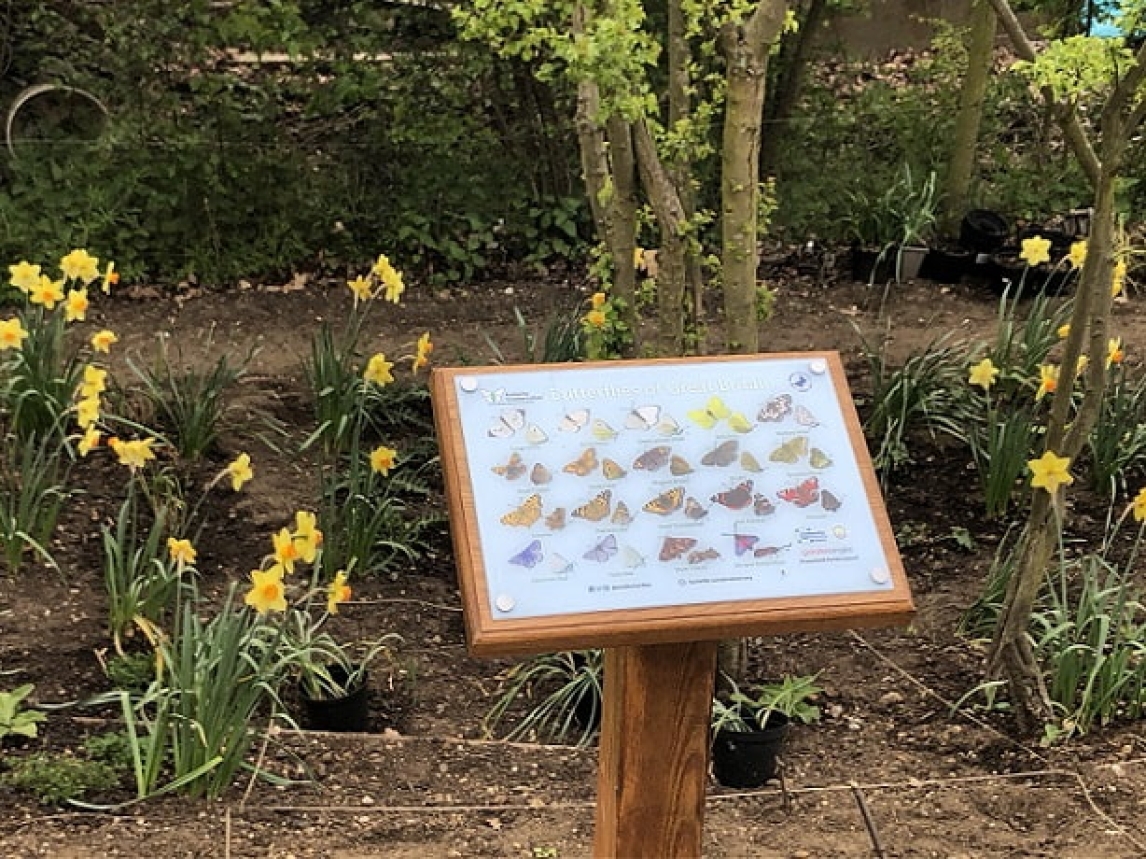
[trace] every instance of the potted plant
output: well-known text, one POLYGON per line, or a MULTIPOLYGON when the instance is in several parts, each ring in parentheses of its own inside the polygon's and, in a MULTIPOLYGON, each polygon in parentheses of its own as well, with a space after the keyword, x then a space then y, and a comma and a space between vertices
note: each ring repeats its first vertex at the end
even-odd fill
POLYGON ((791 722, 812 723, 820 718, 820 709, 811 701, 824 690, 816 684, 817 675, 786 675, 779 683, 759 685, 745 692, 729 679, 731 690, 714 698, 712 714, 712 748, 713 774, 720 784, 730 787, 758 788, 777 775, 779 757, 791 722))
POLYGON ((511 740, 542 738, 585 745, 589 743, 599 727, 603 694, 603 650, 595 650, 542 654, 514 666, 503 676, 501 693, 483 721, 483 731, 487 737, 493 737, 499 724, 513 711, 515 703, 522 699, 529 701, 529 707, 504 738, 511 740))
POLYGON ((896 281, 900 282, 917 278, 929 250, 926 242, 931 238, 937 218, 936 171, 930 171, 926 179, 917 185, 909 166, 905 165, 896 186, 897 192, 894 212, 899 232, 896 260, 896 281))

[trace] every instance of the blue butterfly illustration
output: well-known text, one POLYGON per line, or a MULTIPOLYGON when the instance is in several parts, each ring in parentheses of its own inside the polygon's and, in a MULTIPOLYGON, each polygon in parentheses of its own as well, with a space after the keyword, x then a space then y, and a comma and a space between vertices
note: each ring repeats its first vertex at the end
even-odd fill
POLYGON ((541 544, 539 540, 533 540, 526 548, 509 559, 509 563, 529 569, 531 569, 541 562, 544 558, 541 544))
POLYGON ((584 554, 583 557, 588 560, 604 563, 617 554, 618 550, 617 540, 615 535, 609 534, 584 554))

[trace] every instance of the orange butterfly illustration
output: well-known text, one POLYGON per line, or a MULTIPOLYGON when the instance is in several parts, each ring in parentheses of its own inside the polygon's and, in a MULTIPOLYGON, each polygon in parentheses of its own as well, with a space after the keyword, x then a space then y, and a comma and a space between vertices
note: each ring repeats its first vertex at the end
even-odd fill
POLYGON ((583 452, 579 458, 565 465, 562 471, 582 477, 586 476, 595 470, 598 464, 595 448, 589 447, 583 452))
POLYGON ((683 513, 688 519, 698 520, 704 517, 708 514, 708 510, 701 505, 695 498, 689 496, 686 500, 683 513))
POLYGON ((532 493, 523 504, 502 516, 500 520, 502 524, 514 527, 530 527, 540 519, 542 510, 541 495, 532 493))
POLYGON ((680 508, 684 499, 685 487, 675 487, 661 494, 644 504, 642 509, 647 512, 659 515, 666 516, 680 508))
POLYGON ((789 502, 800 508, 805 508, 820 500, 820 494, 818 478, 811 477, 794 486, 779 490, 777 494, 782 500, 789 502))
POLYGON ((673 476, 682 476, 691 473, 693 470, 692 466, 682 457, 678 455, 672 455, 670 462, 670 471, 673 476))
POLYGON ((614 460, 609 458, 602 459, 602 473, 606 479, 614 480, 624 477, 628 472, 614 460))
POLYGON ((558 507, 551 513, 545 516, 545 526, 554 531, 564 529, 566 522, 566 509, 563 507, 558 507))
POLYGON ((688 553, 687 560, 689 564, 695 564, 702 563, 706 561, 720 558, 719 552, 714 548, 711 547, 700 551, 693 551, 688 553))
POLYGON ((695 538, 677 537, 668 536, 664 538, 659 555, 660 561, 670 561, 675 560, 681 557, 693 547, 698 542, 695 538))
POLYGON ((526 471, 526 466, 519 453, 514 452, 509 459, 504 465, 495 465, 490 469, 496 474, 504 477, 508 480, 515 480, 521 477, 526 471))
POLYGON ((600 521, 609 515, 611 508, 611 490, 606 489, 598 493, 595 497, 585 504, 574 509, 571 514, 572 516, 595 522, 600 521))

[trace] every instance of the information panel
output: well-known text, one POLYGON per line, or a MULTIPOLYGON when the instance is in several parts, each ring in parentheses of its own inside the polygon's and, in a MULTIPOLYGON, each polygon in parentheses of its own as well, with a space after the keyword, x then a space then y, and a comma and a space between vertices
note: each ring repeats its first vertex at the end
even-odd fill
POLYGON ((471 645, 477 651, 501 652, 612 643, 695 639, 775 630, 836 625, 894 622, 910 615, 911 601, 838 356, 832 352, 725 358, 435 370, 433 392, 471 645))

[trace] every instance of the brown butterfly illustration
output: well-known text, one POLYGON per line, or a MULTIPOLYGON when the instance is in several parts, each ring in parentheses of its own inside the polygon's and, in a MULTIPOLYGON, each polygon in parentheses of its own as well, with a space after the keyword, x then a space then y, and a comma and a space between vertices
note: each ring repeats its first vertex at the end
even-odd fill
POLYGON ((746 508, 753 500, 753 481, 748 480, 742 482, 732 489, 712 496, 710 500, 731 510, 738 510, 746 508))
POLYGON ((619 501, 615 508, 610 521, 614 524, 622 527, 631 523, 633 518, 630 510, 624 501, 619 501))
POLYGON ((740 465, 744 470, 755 473, 760 473, 764 469, 754 455, 748 451, 743 451, 740 455, 740 465))
POLYGON ((544 520, 546 527, 554 531, 564 529, 566 522, 566 509, 563 507, 558 507, 551 513, 545 516, 544 520))
POLYGON ((540 519, 542 510, 541 495, 532 493, 521 505, 502 516, 500 520, 502 524, 514 527, 530 527, 540 519))
POLYGON ((736 460, 739 448, 739 442, 733 438, 722 443, 715 448, 704 455, 701 459, 701 465, 708 466, 726 467, 736 460))
POLYGON ((642 510, 658 515, 667 516, 681 507, 684 497, 684 487, 675 487, 661 494, 644 504, 642 510))
POLYGON ((691 473, 693 470, 692 466, 682 457, 678 455, 672 455, 670 462, 670 473, 675 476, 682 476, 691 473))
POLYGON ((840 509, 842 505, 842 500, 833 493, 825 489, 820 491, 820 500, 822 508, 829 512, 834 512, 840 509))
POLYGON ((542 463, 538 462, 533 467, 530 474, 530 479, 533 484, 538 485, 548 484, 552 478, 552 474, 542 463))
POLYGON ((608 516, 611 510, 611 490, 606 489, 601 491, 587 503, 576 508, 571 512, 572 516, 594 522, 600 521, 608 516))
POLYGON ((598 464, 595 448, 589 447, 583 452, 579 458, 568 463, 564 466, 563 471, 567 473, 571 473, 581 477, 586 476, 594 471, 598 464))
POLYGON ((523 476, 526 470, 526 466, 519 453, 514 452, 509 459, 504 465, 495 465, 490 469, 496 474, 504 477, 508 480, 515 480, 523 476))
POLYGON ((767 401, 758 413, 757 418, 758 422, 778 422, 783 420, 792 410, 792 397, 788 394, 782 394, 767 401))
POLYGON ((683 512, 686 517, 693 520, 698 520, 703 518, 708 514, 708 510, 698 503, 694 497, 690 496, 686 499, 683 512))
POLYGON ((758 516, 764 516, 774 513, 776 509, 774 504, 767 497, 762 494, 755 494, 753 499, 754 503, 754 513, 758 516))
POLYGON ((808 436, 795 436, 785 441, 770 453, 769 459, 774 462, 793 464, 808 453, 808 436))
POLYGON ((781 546, 775 546, 770 545, 755 548, 752 555, 756 558, 762 558, 776 555, 788 547, 787 545, 781 546))
POLYGON ((671 449, 668 445, 660 445, 652 448, 639 455, 633 462, 633 467, 635 470, 656 471, 665 466, 669 461, 671 449))
POLYGON ((628 472, 623 467, 614 460, 609 458, 603 458, 601 467, 604 477, 611 480, 619 479, 625 476, 628 472))
POLYGON ((668 536, 664 538, 659 555, 660 561, 670 561, 678 559, 695 546, 697 542, 695 538, 677 537, 668 536))
POLYGON ((689 552, 687 558, 688 564, 695 564, 702 563, 709 560, 714 560, 720 558, 720 553, 714 548, 710 547, 703 550, 689 552))

